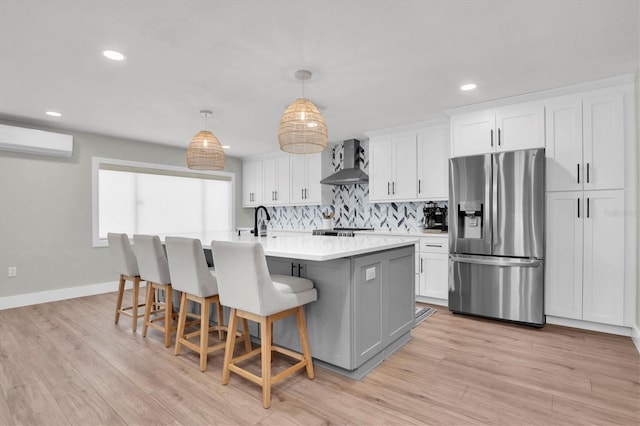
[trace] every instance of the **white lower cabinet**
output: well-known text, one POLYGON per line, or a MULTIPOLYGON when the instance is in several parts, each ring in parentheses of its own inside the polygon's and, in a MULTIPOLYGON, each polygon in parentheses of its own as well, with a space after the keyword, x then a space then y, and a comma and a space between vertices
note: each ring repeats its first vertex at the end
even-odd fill
POLYGON ((547 237, 545 259, 545 314, 554 316, 620 326, 624 324, 624 190, 607 190, 605 191, 581 191, 551 192, 547 194, 547 237))
POLYGON ((417 271, 416 292, 417 300, 446 306, 448 303, 448 239, 446 235, 441 236, 433 236, 420 238, 419 259, 417 266, 417 271))

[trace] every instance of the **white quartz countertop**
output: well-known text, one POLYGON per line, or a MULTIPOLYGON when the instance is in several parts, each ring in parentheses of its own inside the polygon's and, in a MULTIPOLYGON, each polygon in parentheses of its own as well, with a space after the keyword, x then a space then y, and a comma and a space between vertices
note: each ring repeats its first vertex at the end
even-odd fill
POLYGON ((238 236, 236 232, 212 232, 206 233, 179 234, 184 237, 199 238, 204 248, 210 248, 211 240, 249 242, 261 242, 266 256, 316 261, 323 261, 359 255, 385 250, 415 245, 418 241, 417 237, 410 238, 385 235, 357 235, 353 237, 315 236, 310 235, 253 237, 252 235, 246 235, 238 236))

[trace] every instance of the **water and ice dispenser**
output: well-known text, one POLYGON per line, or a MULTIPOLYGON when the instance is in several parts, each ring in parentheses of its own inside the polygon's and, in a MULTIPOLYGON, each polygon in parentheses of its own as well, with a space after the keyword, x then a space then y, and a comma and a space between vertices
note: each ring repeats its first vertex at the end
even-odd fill
POLYGON ((457 208, 458 232, 459 230, 458 238, 469 239, 482 239, 483 219, 483 212, 484 206, 481 201, 464 201, 458 203, 457 208))

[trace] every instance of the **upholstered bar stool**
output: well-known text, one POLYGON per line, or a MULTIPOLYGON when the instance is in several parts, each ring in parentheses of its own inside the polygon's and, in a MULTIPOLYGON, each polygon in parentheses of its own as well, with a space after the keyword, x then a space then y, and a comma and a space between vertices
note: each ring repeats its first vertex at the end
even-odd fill
POLYGON ((260 324, 261 347, 234 359, 235 334, 228 333, 223 368, 222 383, 226 385, 229 381, 231 371, 247 379, 262 386, 264 408, 269 408, 271 401, 271 386, 296 371, 305 368, 309 379, 314 379, 314 371, 304 313, 304 305, 317 300, 317 291, 309 279, 278 275, 270 275, 268 269, 263 249, 261 243, 229 242, 212 241, 213 257, 217 275, 220 300, 223 305, 231 308, 228 327, 232 329, 236 327, 237 318, 254 321, 260 324), (302 355, 273 344, 273 322, 295 314, 302 350, 302 355), (272 377, 271 372, 271 357, 273 350, 299 361, 287 369, 272 377), (262 376, 258 377, 245 369, 241 368, 238 364, 256 355, 261 355, 262 376))
MULTIPOLYGON (((197 239, 178 237, 167 237, 165 241, 170 272, 174 289, 182 292, 180 302, 180 308, 176 338, 175 355, 179 355, 182 345, 200 354, 200 371, 206 371, 208 354, 225 348, 225 342, 209 346, 209 333, 218 330, 221 341, 224 337, 223 332, 227 330, 223 320, 223 310, 219 300, 216 276, 213 268, 208 268, 201 242, 197 239), (185 334, 185 328, 187 312, 187 305, 189 300, 200 304, 200 326, 199 330, 185 334), (209 326, 210 304, 217 304, 217 325, 209 326), (189 340, 197 336, 201 339, 198 346, 189 340)), ((251 345, 246 321, 243 325, 243 334, 241 338, 245 343, 247 351, 251 351, 251 345)), ((227 333, 235 337, 237 333, 227 333)))
POLYGON ((133 235, 134 249, 136 255, 141 279, 147 282, 147 292, 142 336, 145 337, 149 326, 164 333, 164 342, 166 347, 171 346, 171 333, 175 330, 173 310, 173 293, 167 258, 159 237, 154 235, 133 235), (164 302, 155 301, 155 291, 164 291, 164 302), (164 315, 159 316, 153 315, 163 311, 164 315), (152 315, 156 316, 152 320, 152 315))
POLYGON ((136 257, 131 247, 127 234, 123 233, 108 233, 107 238, 108 238, 109 248, 116 270, 120 274, 115 316, 115 322, 117 325, 121 313, 132 318, 132 330, 136 332, 139 308, 145 304, 139 304, 139 288, 141 280, 136 257), (126 281, 131 281, 133 284, 133 294, 131 306, 122 307, 125 285, 126 281))

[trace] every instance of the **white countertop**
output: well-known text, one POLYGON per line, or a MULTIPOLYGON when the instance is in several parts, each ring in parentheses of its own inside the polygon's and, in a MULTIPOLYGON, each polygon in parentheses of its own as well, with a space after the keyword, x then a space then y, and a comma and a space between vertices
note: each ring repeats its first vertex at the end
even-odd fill
POLYGON ((418 238, 414 236, 410 238, 406 235, 402 237, 383 235, 357 235, 352 237, 315 236, 309 235, 266 237, 254 237, 250 235, 239 236, 234 232, 209 232, 211 233, 187 234, 179 234, 182 236, 200 239, 204 248, 210 248, 211 240, 250 242, 258 241, 263 245, 264 253, 268 256, 316 261, 323 261, 347 257, 412 245, 418 242, 418 238))

